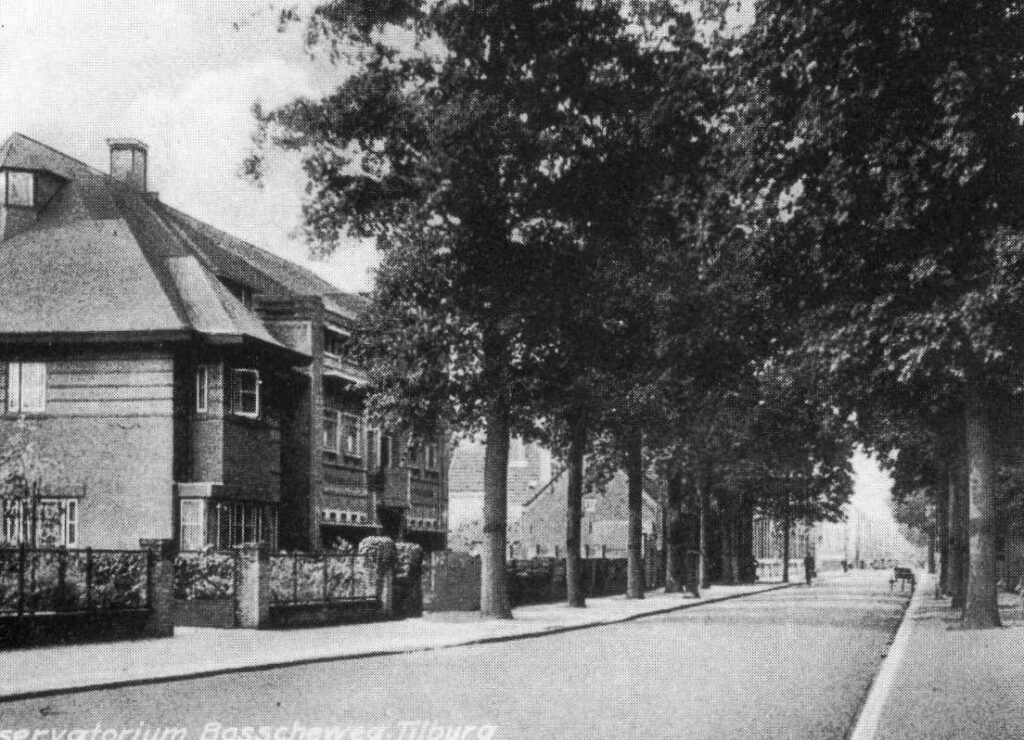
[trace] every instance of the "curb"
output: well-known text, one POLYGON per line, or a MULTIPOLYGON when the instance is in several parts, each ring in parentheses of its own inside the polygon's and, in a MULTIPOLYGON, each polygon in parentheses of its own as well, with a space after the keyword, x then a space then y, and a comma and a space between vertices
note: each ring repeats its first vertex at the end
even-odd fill
POLYGON ((924 597, 933 579, 919 572, 914 590, 901 618, 900 623, 888 648, 879 669, 873 678, 865 699, 858 712, 856 719, 848 736, 848 740, 872 740, 877 733, 879 721, 890 692, 893 680, 902 663, 903 656, 912 630, 911 615, 917 612, 924 597))
POLYGON ((270 661, 260 664, 189 670, 160 676, 105 680, 68 687, 42 689, 0 694, 0 704, 46 697, 166 683, 233 674, 257 672, 325 663, 422 653, 456 648, 532 639, 624 623, 698 607, 791 588, 793 583, 775 585, 762 589, 665 607, 623 617, 552 628, 541 628, 534 631, 459 641, 446 644, 394 649, 387 649, 285 660, 270 661))

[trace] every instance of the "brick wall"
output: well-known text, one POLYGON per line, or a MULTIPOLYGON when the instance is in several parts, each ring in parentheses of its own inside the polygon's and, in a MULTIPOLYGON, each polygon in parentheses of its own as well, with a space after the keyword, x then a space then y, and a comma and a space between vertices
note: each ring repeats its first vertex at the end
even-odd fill
MULTIPOLYGON (((21 356, 25 360, 47 361, 48 371, 45 412, 26 416, 41 455, 57 464, 48 481, 53 495, 80 497, 78 545, 109 548, 137 548, 140 538, 168 538, 172 536, 173 432, 173 361, 170 356, 151 353, 83 353, 73 358, 57 356, 21 356)), ((3 400, 0 434, 9 433, 17 418, 6 412, 6 362, 0 362, 0 396, 3 400)))

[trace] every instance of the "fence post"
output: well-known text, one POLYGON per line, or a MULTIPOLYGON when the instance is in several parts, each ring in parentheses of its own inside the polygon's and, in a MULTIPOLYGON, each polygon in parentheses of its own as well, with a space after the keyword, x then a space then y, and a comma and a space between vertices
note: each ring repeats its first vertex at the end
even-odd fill
POLYGON ((238 586, 236 597, 238 627, 256 629, 266 627, 269 623, 270 589, 269 566, 269 557, 267 548, 261 543, 238 545, 238 586))
POLYGON ((87 606, 90 610, 93 606, 93 602, 94 558, 93 549, 90 547, 86 549, 86 596, 87 606))
POLYGON ((322 553, 321 557, 323 558, 323 599, 325 603, 329 601, 328 574, 328 559, 329 557, 327 553, 322 553))
POLYGON ((25 580, 26 558, 27 554, 25 541, 20 543, 19 552, 19 568, 18 585, 19 589, 18 610, 19 617, 23 616, 25 603, 25 580))
MULTIPOLYGON (((169 539, 142 539, 139 546, 145 551, 147 559, 147 598, 148 614, 144 630, 145 635, 152 637, 168 637, 174 635, 173 619, 174 541, 169 539)), ((91 556, 87 562, 91 563, 91 556)))

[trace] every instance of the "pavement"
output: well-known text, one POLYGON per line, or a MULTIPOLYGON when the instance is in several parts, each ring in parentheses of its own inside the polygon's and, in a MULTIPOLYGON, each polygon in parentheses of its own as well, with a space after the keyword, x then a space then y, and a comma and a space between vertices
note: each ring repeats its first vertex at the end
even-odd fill
POLYGON ((1019 597, 1011 593, 1000 593, 1001 629, 971 630, 958 629, 959 615, 951 609, 949 598, 934 599, 934 576, 925 576, 907 614, 905 644, 900 651, 891 651, 887 663, 892 662, 892 685, 882 706, 872 737, 878 740, 913 738, 1008 738, 1024 736, 1024 616, 1019 597))
MULTIPOLYGON (((681 596, 652 595, 640 603, 620 599, 594 599, 584 615, 558 605, 517 610, 519 620, 547 628, 534 639, 483 638, 476 644, 350 660, 335 660, 34 698, 0 703, 0 739, 16 740, 52 740, 395 740, 585 738, 699 739, 736 738, 832 739, 846 737, 905 611, 909 593, 890 592, 885 571, 826 575, 812 585, 758 593, 715 586, 708 593, 717 600, 729 594, 745 596, 684 609, 681 596), (620 620, 595 629, 571 628, 589 622, 620 620)), ((420 630, 461 630, 461 639, 474 636, 464 630, 480 625, 460 615, 439 615, 413 626, 420 630)), ((473 633, 493 636, 535 628, 503 624, 473 633)), ((354 636, 350 628, 341 628, 335 635, 354 636)), ((309 641, 312 629, 295 632, 309 641)), ((398 624, 365 626, 393 630, 398 624)))
POLYGON ((409 653, 529 638, 619 623, 790 587, 779 582, 749 585, 715 586, 704 591, 701 598, 653 591, 640 601, 617 596, 588 599, 585 609, 571 609, 560 603, 514 608, 512 620, 484 620, 475 613, 440 613, 401 621, 281 630, 212 629, 179 627, 172 638, 106 642, 20 649, 0 653, 0 702, 59 694, 352 659, 409 653))

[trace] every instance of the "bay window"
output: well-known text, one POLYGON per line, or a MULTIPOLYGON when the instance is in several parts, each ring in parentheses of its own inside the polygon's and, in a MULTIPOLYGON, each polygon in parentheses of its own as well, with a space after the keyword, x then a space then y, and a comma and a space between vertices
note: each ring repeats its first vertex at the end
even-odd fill
POLYGON ((264 543, 271 549, 276 549, 278 541, 278 513, 276 504, 241 501, 214 501, 197 497, 197 499, 180 499, 179 516, 179 546, 181 550, 201 550, 208 546, 217 549, 228 549, 245 544, 264 543))

